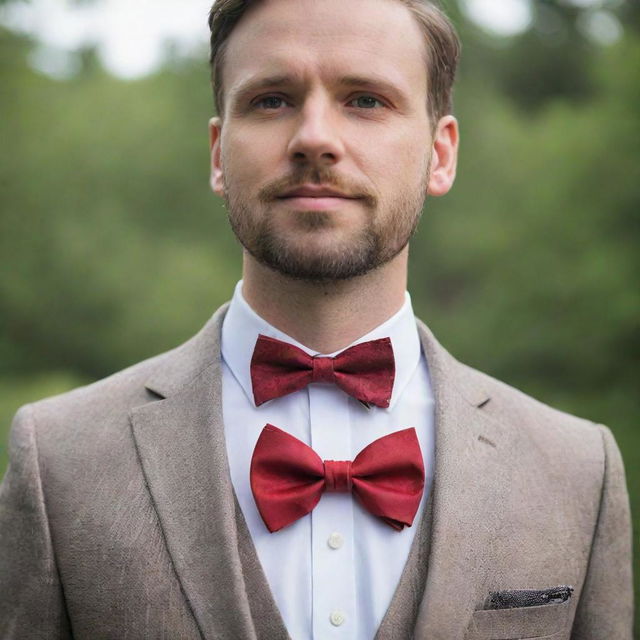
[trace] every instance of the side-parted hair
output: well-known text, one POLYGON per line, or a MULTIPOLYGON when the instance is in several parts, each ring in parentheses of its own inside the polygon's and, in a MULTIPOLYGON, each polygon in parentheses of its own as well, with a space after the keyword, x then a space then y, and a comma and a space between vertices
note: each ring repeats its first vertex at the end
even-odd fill
MULTIPOLYGON (((434 124, 442 117, 452 112, 452 90, 461 47, 459 38, 453 25, 441 9, 432 0, 396 0, 407 7, 415 17, 424 35, 427 57, 427 107, 428 113, 434 124)), ((222 72, 228 40, 233 30, 246 11, 261 0, 215 0, 209 14, 211 79, 213 88, 215 107, 220 116, 224 116, 224 92, 222 72)))

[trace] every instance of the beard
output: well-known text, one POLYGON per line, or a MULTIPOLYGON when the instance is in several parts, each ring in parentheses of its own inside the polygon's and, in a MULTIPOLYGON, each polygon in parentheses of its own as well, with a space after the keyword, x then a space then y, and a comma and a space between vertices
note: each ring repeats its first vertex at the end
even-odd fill
POLYGON ((285 177, 269 183, 258 191, 258 206, 262 215, 256 216, 256 206, 250 203, 245 189, 236 188, 232 180, 225 179, 225 199, 229 221, 234 233, 244 249, 260 263, 290 278, 317 283, 347 280, 363 275, 389 262, 404 249, 415 232, 422 213, 429 176, 430 156, 424 166, 420 183, 412 190, 406 189, 389 202, 383 202, 360 185, 337 177, 330 168, 301 167, 285 177), (290 211, 295 217, 296 230, 287 234, 277 228, 274 204, 280 194, 306 183, 327 185, 358 199, 357 201, 365 210, 364 224, 339 242, 335 238, 323 244, 320 237, 331 233, 331 229, 337 227, 336 214, 329 211, 290 211))

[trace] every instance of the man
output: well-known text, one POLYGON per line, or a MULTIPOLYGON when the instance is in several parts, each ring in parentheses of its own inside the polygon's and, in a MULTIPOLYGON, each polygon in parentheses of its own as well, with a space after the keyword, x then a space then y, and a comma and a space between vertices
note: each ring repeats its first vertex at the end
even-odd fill
POLYGON ((413 0, 220 0, 211 11, 212 62, 219 116, 210 122, 212 190, 225 198, 232 227, 244 248, 243 275, 230 304, 220 309, 198 335, 180 347, 92 385, 21 409, 13 425, 10 468, 2 489, 0 508, 0 637, 7 638, 333 639, 411 638, 447 640, 492 638, 631 639, 632 610, 629 507, 621 458, 609 429, 553 410, 511 388, 455 361, 413 315, 406 288, 408 245, 427 195, 445 195, 454 179, 459 131, 449 103, 459 46, 451 25, 430 3, 413 0))

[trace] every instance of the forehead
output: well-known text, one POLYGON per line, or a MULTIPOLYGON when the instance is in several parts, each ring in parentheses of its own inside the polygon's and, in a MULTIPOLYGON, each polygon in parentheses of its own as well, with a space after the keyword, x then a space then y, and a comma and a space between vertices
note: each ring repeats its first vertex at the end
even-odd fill
POLYGON ((426 94, 426 50, 423 34, 415 18, 408 8, 396 0, 262 0, 246 12, 231 34, 227 43, 223 73, 223 83, 227 91, 233 91, 234 85, 269 75, 294 75, 306 79, 318 77, 329 82, 335 76, 376 74, 398 85, 409 93, 426 94))

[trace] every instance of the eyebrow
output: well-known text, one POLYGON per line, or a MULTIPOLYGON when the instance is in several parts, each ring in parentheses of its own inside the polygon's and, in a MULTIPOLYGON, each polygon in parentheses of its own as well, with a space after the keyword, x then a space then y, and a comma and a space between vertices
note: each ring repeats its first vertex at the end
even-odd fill
POLYGON ((293 84, 296 80, 295 76, 288 74, 277 74, 275 75, 251 79, 241 83, 237 86, 231 89, 231 97, 235 99, 256 91, 276 85, 280 85, 293 84))
MULTIPOLYGON (((398 100, 404 102, 408 100, 406 91, 394 83, 380 76, 375 75, 346 75, 339 78, 337 84, 346 87, 365 87, 374 88, 388 94, 398 100)), ((300 82, 300 77, 291 74, 285 73, 251 79, 241 83, 231 90, 231 101, 236 101, 247 95, 260 90, 275 86, 290 85, 300 82)))
POLYGON ((395 94, 399 94, 404 95, 404 90, 396 84, 379 76, 374 75, 370 76, 352 75, 340 77, 339 84, 345 86, 369 86, 378 87, 385 91, 395 94))

